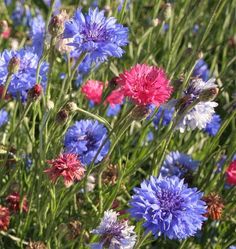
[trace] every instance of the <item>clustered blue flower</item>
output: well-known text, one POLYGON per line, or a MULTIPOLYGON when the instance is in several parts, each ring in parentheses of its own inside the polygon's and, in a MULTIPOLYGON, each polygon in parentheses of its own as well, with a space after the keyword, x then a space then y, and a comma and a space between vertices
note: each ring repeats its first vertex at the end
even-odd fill
POLYGON ((162 235, 171 239, 177 239, 181 240, 189 237, 195 235, 197 231, 201 229, 203 221, 207 219, 203 216, 206 212, 206 203, 201 200, 203 193, 199 192, 196 188, 188 188, 188 184, 184 184, 184 181, 175 176, 171 177, 165 177, 159 176, 159 178, 153 177, 148 180, 143 181, 140 188, 134 188, 135 195, 132 196, 132 200, 130 202, 131 207, 129 211, 132 217, 136 218, 138 220, 144 220, 143 225, 147 232, 152 232, 155 237, 162 235))
POLYGON ((64 38, 73 38, 73 42, 69 43, 69 45, 73 46, 78 53, 79 54, 88 53, 92 61, 99 62, 106 61, 108 57, 121 57, 125 51, 120 47, 122 47, 128 44, 128 28, 123 27, 123 25, 116 23, 116 19, 114 17, 110 17, 106 18, 104 15, 104 11, 99 11, 97 7, 94 10, 90 8, 88 14, 84 15, 81 10, 82 9, 77 9, 72 19, 65 23, 64 38))
POLYGON ((7 123, 8 121, 8 113, 5 109, 1 109, 0 112, 0 127, 1 127, 7 123))
POLYGON ((195 77, 201 78, 202 80, 207 81, 209 80, 210 75, 210 71, 208 67, 208 65, 203 59, 199 59, 196 64, 193 71, 192 75, 195 77))
POLYGON ((65 151, 70 153, 74 153, 78 154, 79 158, 84 165, 89 165, 94 159, 97 154, 97 156, 95 163, 100 162, 107 154, 109 150, 110 146, 110 141, 104 142, 107 138, 107 129, 101 124, 97 121, 91 120, 82 120, 77 122, 67 130, 64 141, 65 151), (98 152, 100 148, 103 143, 105 143, 99 153, 98 152))
POLYGON ((199 161, 193 160, 189 155, 182 153, 181 153, 178 151, 172 151, 166 156, 165 161, 164 161, 160 172, 163 177, 168 176, 177 176, 181 178, 185 176, 186 173, 195 171, 197 168, 199 164, 199 161))
MULTIPOLYGON (((35 84, 40 82, 36 82, 36 77, 37 69, 39 58, 36 54, 32 52, 32 49, 22 49, 18 51, 8 50, 4 50, 0 55, 0 85, 4 85, 8 74, 8 66, 10 59, 17 56, 20 60, 20 66, 18 72, 12 75, 11 81, 8 89, 8 93, 14 97, 18 97, 18 96, 22 97, 26 95, 27 91, 32 88, 35 84)), ((41 83, 44 89, 45 89, 47 81, 47 77, 48 65, 46 62, 43 62, 40 69, 39 75, 41 79, 41 83)))
POLYGON ((219 128, 220 130, 221 124, 221 119, 219 115, 215 114, 214 114, 210 122, 208 123, 207 124, 205 130, 204 128, 204 132, 211 136, 215 136, 218 132, 219 128))

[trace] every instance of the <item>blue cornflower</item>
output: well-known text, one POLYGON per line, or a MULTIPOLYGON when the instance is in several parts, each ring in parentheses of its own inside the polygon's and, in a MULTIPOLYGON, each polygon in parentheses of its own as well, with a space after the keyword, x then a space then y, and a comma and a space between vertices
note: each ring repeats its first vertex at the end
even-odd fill
MULTIPOLYGON (((92 162, 100 148, 100 146, 104 143, 107 138, 107 129, 101 124, 97 121, 91 120, 82 120, 81 121, 77 121, 74 125, 69 128, 66 133, 64 143, 66 152, 74 153, 78 154, 80 160, 84 165, 88 165, 92 162)), ((110 141, 107 141, 98 154, 95 163, 100 162, 107 154, 109 150, 110 146, 110 141)))
POLYGON ((43 51, 45 34, 45 22, 42 16, 43 15, 38 14, 36 17, 32 18, 32 19, 30 22, 30 36, 32 40, 32 45, 34 49, 34 52, 41 56, 43 51))
POLYGON ((219 115, 215 114, 214 114, 210 122, 208 123, 207 124, 205 130, 204 128, 204 133, 205 131, 208 135, 212 136, 215 136, 220 128, 221 124, 221 119, 219 115))
POLYGON ((181 153, 178 151, 171 151, 166 157, 160 172, 163 177, 168 176, 177 176, 181 178, 185 176, 186 173, 195 171, 197 168, 199 164, 199 162, 195 160, 192 159, 189 155, 182 153, 181 153))
POLYGON ((196 77, 200 78, 205 81, 208 81, 210 76, 210 71, 208 67, 208 65, 203 59, 199 59, 196 64, 192 74, 195 78, 196 77))
MULTIPOLYGON (((153 118, 153 122, 155 127, 158 128, 159 125, 168 126, 171 121, 173 117, 174 111, 175 113, 175 109, 174 107, 170 107, 167 105, 161 105, 158 109, 158 110, 154 117, 153 118), (161 124, 160 122, 161 120, 161 124)), ((152 105, 150 107, 152 111, 150 115, 149 114, 149 119, 152 116, 156 106, 152 105)))
POLYGON ((197 231, 201 229, 203 221, 207 219, 203 216, 206 212, 206 203, 201 200, 203 193, 199 192, 196 188, 188 188, 188 184, 184 184, 184 181, 175 176, 168 178, 162 178, 160 175, 159 178, 153 177, 148 180, 143 181, 140 188, 134 188, 135 195, 132 196, 132 200, 130 202, 131 208, 129 211, 132 217, 136 218, 138 220, 144 219, 144 224, 143 225, 147 232, 151 232, 157 237, 163 235, 171 239, 177 239, 181 240, 194 235, 197 231))
POLYGON ((112 17, 105 18, 104 11, 99 11, 98 8, 93 9, 89 9, 88 15, 84 15, 81 11, 81 9, 77 9, 75 13, 73 18, 69 21, 65 23, 64 38, 73 38, 73 42, 69 43, 69 45, 74 46, 78 54, 87 53, 91 56, 91 60, 97 62, 101 62, 105 61, 110 57, 121 57, 125 51, 120 47, 122 47, 128 44, 128 28, 123 27, 123 25, 116 23, 116 19, 112 17))
MULTIPOLYGON (((26 96, 27 91, 31 88, 37 83, 36 80, 37 64, 38 66, 39 57, 34 53, 29 50, 22 49, 18 51, 4 50, 0 55, 0 85, 4 85, 6 81, 6 78, 8 74, 8 66, 9 62, 14 56, 20 59, 20 66, 18 72, 12 75, 12 78, 8 89, 8 93, 15 97, 19 96, 23 97, 26 96)), ((44 88, 46 87, 47 77, 48 63, 43 62, 41 66, 39 74, 41 78, 41 83, 44 88)))
MULTIPOLYGON (((59 9, 61 6, 61 1, 60 0, 56 0, 54 5, 54 9, 59 9)), ((43 0, 44 3, 49 7, 50 7, 51 1, 52 0, 43 0)))
POLYGON ((17 1, 15 7, 14 11, 12 12, 11 19, 12 19, 15 26, 19 26, 20 25, 29 27, 30 25, 30 21, 32 17, 29 6, 25 5, 24 4, 24 0, 19 0, 21 1, 17 1))
POLYGON ((136 237, 137 237, 134 231, 134 226, 129 226, 127 221, 123 220, 123 221, 118 220, 118 213, 114 211, 110 210, 109 210, 104 213, 104 216, 100 224, 97 228, 98 229, 93 230, 92 233, 100 235, 100 242, 91 244, 90 247, 92 249, 101 249, 105 248, 114 249, 132 249, 134 246, 136 241, 136 237))
MULTIPOLYGON (((125 1, 123 0, 117 0, 115 1, 119 4, 117 10, 118 8, 118 12, 120 12, 122 9, 125 1)), ((126 6, 126 10, 129 10, 130 8, 130 0, 128 0, 126 6)))
POLYGON ((109 105, 109 107, 108 107, 106 115, 109 117, 115 116, 119 113, 121 109, 121 105, 119 104, 115 105, 109 105))
POLYGON ((229 249, 236 249, 236 245, 233 245, 228 248, 229 249))
POLYGON ((0 127, 1 127, 8 122, 8 113, 9 112, 5 111, 5 109, 1 109, 0 112, 0 127))

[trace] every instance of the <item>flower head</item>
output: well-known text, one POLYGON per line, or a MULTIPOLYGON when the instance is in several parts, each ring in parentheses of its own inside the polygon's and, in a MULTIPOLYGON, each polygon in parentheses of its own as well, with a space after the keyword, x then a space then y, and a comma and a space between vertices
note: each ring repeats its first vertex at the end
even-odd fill
POLYGON ((41 56, 43 51, 44 42, 45 36, 45 22, 42 16, 43 15, 38 14, 37 16, 31 19, 30 24, 30 37, 32 40, 32 45, 35 53, 39 56, 41 56))
POLYGON ((74 153, 78 155, 82 163, 86 165, 90 164, 94 159, 97 154, 96 163, 100 162, 107 154, 109 150, 110 146, 110 142, 108 140, 105 144, 100 151, 100 147, 107 138, 107 129, 101 124, 97 121, 89 120, 80 120, 82 121, 77 121, 74 125, 69 128, 66 133, 64 143, 66 152, 74 153))
POLYGON ((121 47, 126 46, 128 42, 128 29, 123 27, 121 24, 117 24, 115 18, 111 17, 106 18, 104 15, 104 11, 99 11, 97 7, 94 10, 90 8, 88 14, 84 15, 81 10, 82 9, 77 9, 72 19, 65 24, 64 38, 73 38, 73 41, 69 45, 73 46, 78 53, 79 54, 84 53, 88 53, 91 57, 92 61, 101 62, 105 61, 109 57, 121 57, 124 52, 121 47))
POLYGON ((1 109, 0 112, 0 127, 1 127, 8 122, 8 113, 9 112, 5 111, 5 109, 1 109))
POLYGON ((195 77, 201 78, 203 81, 207 81, 209 78, 210 72, 208 66, 208 65, 203 59, 199 59, 196 64, 193 71, 192 75, 195 77))
POLYGON ((81 91, 85 94, 86 98, 87 98, 92 101, 96 104, 99 104, 101 102, 102 98, 102 93, 104 85, 102 82, 94 80, 88 80, 82 87, 81 91))
POLYGON ((0 207, 0 231, 3 230, 7 230, 10 222, 10 213, 8 208, 4 207, 1 204, 0 207))
POLYGON ((208 123, 207 123, 205 128, 204 131, 206 133, 210 136, 215 136, 218 132, 219 128, 220 130, 221 123, 221 119, 219 115, 215 114, 212 117, 211 121, 208 123))
POLYGON ((132 68, 128 71, 126 71, 122 74, 120 74, 118 79, 115 81, 121 86, 121 90, 124 96, 131 98, 136 104, 142 105, 146 105, 153 104, 157 106, 161 104, 166 102, 169 98, 173 88, 169 85, 169 81, 163 69, 153 66, 149 66, 145 64, 138 64, 132 68))
POLYGON ((213 116, 215 112, 214 108, 219 105, 216 102, 212 101, 201 101, 201 96, 208 91, 212 89, 217 89, 217 85, 214 83, 216 79, 211 79, 206 82, 205 82, 201 79, 196 79, 192 80, 189 86, 185 92, 184 93, 182 100, 183 100, 180 106, 179 113, 183 112, 191 103, 196 100, 199 101, 194 107, 189 110, 186 114, 180 121, 177 127, 180 131, 184 133, 185 129, 190 130, 197 129, 195 128, 201 129, 205 129, 207 125, 212 119, 213 116))
POLYGON ((21 200, 20 194, 18 192, 14 192, 12 193, 6 197, 6 200, 8 204, 10 210, 14 212, 19 212, 21 209, 22 211, 27 213, 28 211, 28 203, 25 195, 23 198, 23 200, 21 200))
POLYGON ((147 232, 152 232, 156 237, 162 235, 162 234, 166 236, 170 239, 184 239, 195 234, 202 226, 203 221, 207 218, 204 217, 206 210, 205 202, 201 200, 203 194, 195 188, 190 188, 181 180, 175 176, 168 178, 162 178, 160 175, 159 178, 151 177, 150 180, 146 180, 141 184, 141 188, 135 188, 134 190, 135 194, 130 202, 131 208, 130 210, 131 216, 139 220, 144 219, 144 226, 147 232))
POLYGON ((236 185, 236 160, 234 160, 229 166, 226 171, 226 182, 231 185, 236 185))
POLYGON ((64 183, 66 187, 70 187, 75 181, 75 180, 79 180, 78 181, 82 179, 84 175, 85 169, 79 160, 76 154, 68 153, 70 154, 62 154, 57 158, 52 160, 48 160, 47 163, 51 165, 52 167, 43 171, 48 174, 52 181, 53 182, 55 183, 57 179, 61 176, 64 178, 64 183))
MULTIPOLYGON (((29 50, 22 49, 18 51, 11 51, 5 50, 1 53, 0 58, 0 85, 5 84, 8 71, 8 65, 11 59, 16 56, 20 59, 20 64, 18 72, 12 75, 11 81, 8 89, 8 93, 15 97, 20 96, 22 97, 26 95, 27 91, 33 87, 36 83, 37 65, 38 65, 39 57, 35 54, 29 50)), ((41 83, 44 89, 46 87, 47 75, 48 65, 43 62, 41 66, 39 74, 41 78, 41 83)))
POLYGON ((172 151, 167 155, 165 160, 161 169, 161 174, 163 177, 168 176, 177 176, 182 178, 183 177, 190 171, 192 172, 196 170, 199 164, 199 162, 195 160, 192 159, 189 155, 182 153, 181 153, 178 151, 172 151))
POLYGON ((129 226, 127 221, 121 220, 120 222, 118 219, 118 213, 114 211, 110 210, 109 210, 104 213, 104 216, 100 224, 97 228, 98 229, 93 230, 92 233, 100 235, 100 243, 95 243, 90 245, 92 249, 105 248, 114 249, 112 248, 121 249, 131 249, 133 248, 136 241, 136 235, 134 231, 134 226, 129 226))
POLYGON ((207 212, 206 216, 209 217, 214 220, 219 220, 221 218, 223 209, 224 207, 223 201, 221 197, 218 194, 214 193, 210 193, 210 194, 204 197, 203 200, 206 202, 207 206, 207 212))

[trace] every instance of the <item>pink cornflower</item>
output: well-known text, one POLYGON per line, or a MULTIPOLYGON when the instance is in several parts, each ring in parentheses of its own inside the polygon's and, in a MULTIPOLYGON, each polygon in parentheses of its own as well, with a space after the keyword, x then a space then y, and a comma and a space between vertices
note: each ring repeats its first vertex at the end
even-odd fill
POLYGON ((136 104, 141 105, 146 105, 153 104, 157 106, 165 102, 169 99, 172 92, 172 88, 169 84, 169 81, 163 69, 153 66, 149 66, 145 64, 137 64, 129 70, 119 75, 118 79, 116 81, 121 87, 122 93, 123 91, 124 96, 130 97, 136 104))
POLYGON ((232 185, 236 185, 236 160, 234 160, 229 166, 226 171, 226 181, 227 183, 232 185))
POLYGON ((7 230, 10 222, 10 214, 9 209, 0 205, 0 230, 7 230))
POLYGON ((104 85, 105 84, 99 81, 93 80, 88 80, 82 87, 82 93, 84 93, 86 97, 87 98, 92 101, 96 104, 98 104, 100 103, 102 99, 102 94, 104 85))
POLYGON ((83 165, 82 164, 78 159, 76 154, 68 153, 70 154, 60 154, 58 158, 51 160, 47 160, 48 164, 52 165, 52 167, 48 169, 47 168, 44 172, 48 173, 48 174, 52 181, 53 182, 55 183, 57 179, 61 176, 64 178, 64 183, 66 187, 70 187, 74 182, 76 180, 81 180, 84 175, 85 170, 83 165))
POLYGON ((112 106, 114 106, 118 104, 122 104, 124 96, 121 90, 122 89, 118 89, 113 91, 112 91, 110 95, 107 97, 106 102, 107 102, 112 106))
POLYGON ((21 209, 22 208, 22 211, 26 212, 27 214, 28 210, 28 204, 27 200, 25 196, 24 195, 23 200, 21 200, 20 196, 18 192, 14 192, 12 193, 6 197, 6 201, 8 202, 9 209, 14 212, 15 212, 15 213, 20 211, 21 209), (22 204, 20 203, 22 202, 22 204), (22 205, 22 207, 20 206, 22 205))

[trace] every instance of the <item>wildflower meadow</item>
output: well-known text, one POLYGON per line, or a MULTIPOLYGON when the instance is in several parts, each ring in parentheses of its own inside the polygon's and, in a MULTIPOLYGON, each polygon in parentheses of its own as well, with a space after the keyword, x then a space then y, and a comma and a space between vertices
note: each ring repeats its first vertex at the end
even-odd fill
POLYGON ((236 249, 236 243, 236 0, 79 0, 0 0, 0 249, 155 249, 236 249))

